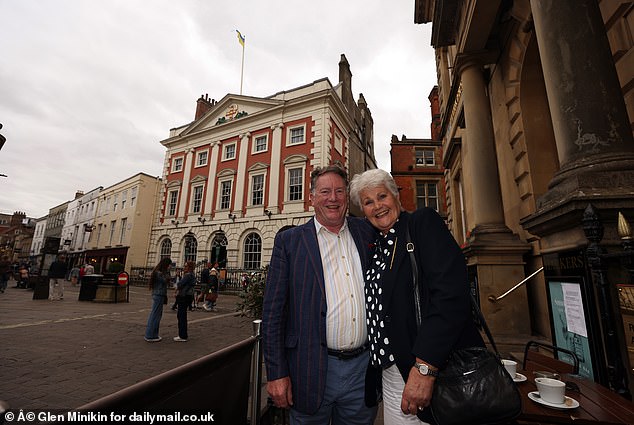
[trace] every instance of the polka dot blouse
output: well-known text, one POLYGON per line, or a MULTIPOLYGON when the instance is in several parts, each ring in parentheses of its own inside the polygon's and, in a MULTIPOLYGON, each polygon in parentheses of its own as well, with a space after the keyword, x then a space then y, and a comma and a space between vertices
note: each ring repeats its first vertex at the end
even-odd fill
POLYGON ((376 241, 374 247, 374 251, 371 264, 365 275, 365 288, 368 336, 370 345, 370 351, 372 364, 376 367, 386 368, 393 364, 395 359, 390 349, 390 343, 384 321, 384 315, 382 277, 387 267, 390 267, 394 255, 394 251, 396 244, 396 236, 395 231, 392 227, 386 235, 380 235, 376 241))

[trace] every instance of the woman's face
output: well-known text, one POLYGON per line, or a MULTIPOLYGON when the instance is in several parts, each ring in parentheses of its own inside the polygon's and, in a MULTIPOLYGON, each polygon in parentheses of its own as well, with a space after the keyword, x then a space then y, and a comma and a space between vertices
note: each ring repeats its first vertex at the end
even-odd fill
POLYGON ((399 196, 395 196, 383 185, 375 187, 369 188, 360 191, 360 203, 365 216, 370 221, 372 225, 383 233, 387 233, 388 230, 392 228, 399 216, 401 211, 399 196))

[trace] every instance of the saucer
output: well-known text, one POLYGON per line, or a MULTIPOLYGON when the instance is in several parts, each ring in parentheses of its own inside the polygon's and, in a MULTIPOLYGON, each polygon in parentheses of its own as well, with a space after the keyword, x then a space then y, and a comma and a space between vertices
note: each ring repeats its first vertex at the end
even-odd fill
POLYGON ((548 402, 540 398, 538 391, 533 391, 528 393, 529 399, 543 405, 554 408, 561 409, 573 409, 579 407, 579 402, 572 398, 565 395, 565 402, 561 404, 548 402))
POLYGON ((515 378, 514 376, 513 381, 517 383, 526 381, 527 379, 528 378, 524 375, 519 373, 516 373, 515 378))

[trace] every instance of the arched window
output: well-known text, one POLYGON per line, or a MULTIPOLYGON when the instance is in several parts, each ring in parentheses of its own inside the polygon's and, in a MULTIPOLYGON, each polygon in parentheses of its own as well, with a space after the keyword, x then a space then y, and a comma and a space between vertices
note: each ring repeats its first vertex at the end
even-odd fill
POLYGON ((171 240, 170 239, 166 239, 161 243, 160 254, 160 259, 166 258, 170 258, 171 254, 172 246, 171 240))
POLYGON ((210 262, 213 264, 218 263, 219 268, 226 268, 227 258, 227 251, 226 247, 228 242, 226 236, 223 231, 214 236, 212 243, 210 257, 210 262))
POLYGON ((262 244, 261 237, 256 233, 251 233, 246 236, 244 243, 244 247, 243 266, 246 269, 255 269, 260 268, 261 262, 261 252, 262 244))
POLYGON ((188 234, 185 236, 184 257, 184 262, 191 261, 196 262, 197 254, 197 241, 193 234, 188 234))

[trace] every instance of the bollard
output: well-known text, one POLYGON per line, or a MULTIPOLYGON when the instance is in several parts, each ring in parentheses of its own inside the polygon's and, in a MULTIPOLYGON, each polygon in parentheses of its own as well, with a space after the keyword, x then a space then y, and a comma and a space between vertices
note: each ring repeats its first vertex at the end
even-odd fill
POLYGON ((256 339, 253 350, 253 355, 252 359, 253 363, 252 370, 252 390, 251 425, 259 425, 260 423, 261 384, 262 378, 262 371, 261 326, 262 320, 260 319, 252 321, 253 325, 254 336, 256 339))

